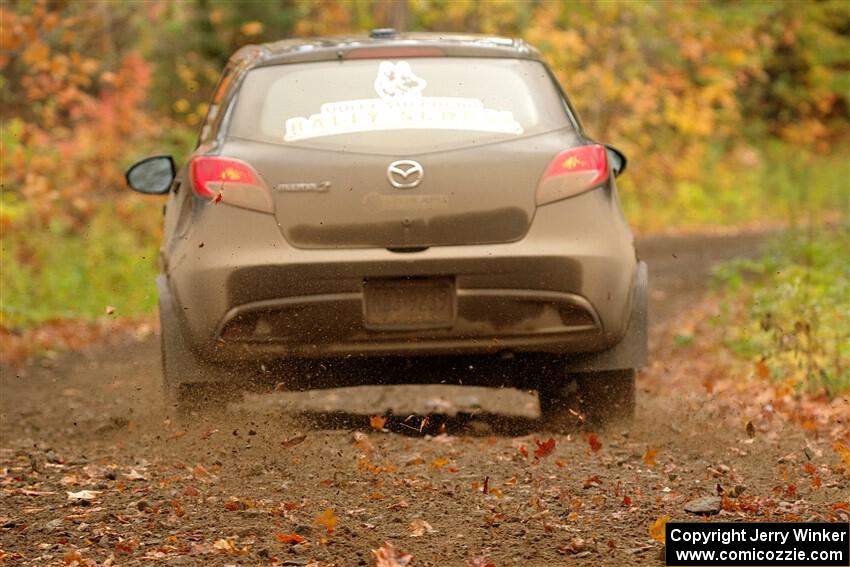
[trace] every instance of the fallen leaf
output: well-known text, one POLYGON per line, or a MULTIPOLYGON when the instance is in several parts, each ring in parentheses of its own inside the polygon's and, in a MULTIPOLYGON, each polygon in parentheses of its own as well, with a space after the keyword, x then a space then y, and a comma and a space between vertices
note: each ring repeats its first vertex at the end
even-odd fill
POLYGON ((594 453, 599 451, 603 445, 599 439, 596 433, 590 432, 587 439, 591 449, 594 453))
POLYGON ((490 562, 486 558, 477 556, 468 560, 467 565, 469 567, 496 567, 495 563, 490 562))
POLYGON ((528 453, 526 447, 523 445, 519 447, 518 451, 523 458, 527 459, 528 457, 528 453))
POLYGON ((387 421, 387 417, 377 416, 370 416, 370 424, 373 429, 379 430, 383 429, 387 421))
POLYGON ((137 480, 142 481, 147 480, 146 476, 140 473, 135 469, 131 469, 131 471, 124 476, 129 480, 133 481, 137 480))
POLYGON ((582 552, 586 549, 586 545, 585 540, 579 537, 575 537, 570 541, 568 545, 560 546, 558 549, 559 552, 563 554, 569 554, 574 555, 582 552))
POLYGON ((90 502, 94 501, 98 497, 99 491, 83 490, 78 492, 66 492, 69 500, 76 503, 86 502, 90 502))
POLYGON ((649 534, 651 538, 664 544, 666 539, 665 529, 666 523, 671 519, 669 515, 662 515, 649 527, 649 534))
POLYGON ((115 552, 121 554, 132 555, 138 546, 139 541, 135 539, 129 540, 120 541, 116 543, 114 548, 115 552))
POLYGON ((748 421, 746 425, 746 431, 747 433, 750 438, 754 438, 756 431, 752 421, 748 421))
POLYGON ((69 565, 73 563, 81 563, 83 559, 79 551, 77 550, 72 550, 65 553, 63 559, 65 565, 69 565))
POLYGON ((535 457, 539 458, 543 458, 551 454, 554 450, 556 445, 556 441, 551 437, 548 441, 544 442, 540 442, 535 440, 537 447, 534 451, 535 457))
POLYGON ((282 533, 278 533, 274 536, 276 540, 281 543, 290 543, 295 544, 304 542, 307 539, 295 533, 289 534, 282 533))
POLYGON ((370 454, 374 449, 374 447, 370 441, 368 435, 359 431, 355 431, 353 435, 354 442, 353 445, 360 450, 365 454, 370 454))
POLYGON ((318 515, 314 520, 314 524, 322 526, 326 528, 328 534, 332 534, 337 524, 337 519, 332 509, 328 508, 318 515))
POLYGON ((173 500, 169 503, 174 510, 174 514, 178 517, 181 517, 185 515, 185 510, 181 504, 177 500, 173 500))
POLYGON ((659 448, 655 448, 649 447, 643 457, 643 462, 648 466, 654 466, 657 464, 656 459, 658 453, 660 449, 659 448))
POLYGON ((387 542, 378 549, 373 549, 372 552, 376 560, 375 567, 406 567, 411 563, 413 556, 395 548, 391 543, 387 542))
POLYGON ((39 491, 27 489, 19 489, 17 493, 28 496, 44 496, 56 494, 55 492, 51 491, 39 491))
POLYGON ((822 484, 822 482, 819 476, 814 476, 811 480, 811 486, 813 489, 817 489, 821 488, 822 484))
POLYGON ((840 458, 843 462, 847 473, 850 474, 850 448, 847 447, 840 442, 836 441, 833 446, 834 449, 838 454, 840 458))
POLYGON ((306 440, 307 436, 305 435, 300 435, 285 440, 281 442, 281 446, 285 448, 289 448, 297 445, 301 443, 306 440))
POLYGON ((217 550, 228 555, 246 555, 249 551, 247 547, 239 548, 229 539, 220 539, 213 543, 212 547, 217 550))
POLYGON ((414 519, 410 524, 411 537, 421 537, 426 533, 431 534, 435 532, 434 528, 427 522, 421 519, 414 519))
POLYGON ((487 495, 489 488, 489 476, 486 476, 483 483, 482 492, 487 495))
POLYGON ((630 507, 632 503, 631 498, 628 496, 624 496, 622 503, 622 506, 625 507, 630 507))
POLYGON ((755 366, 756 372, 759 378, 764 379, 769 378, 770 372, 769 368, 764 361, 758 361, 755 366))
POLYGON ((447 458, 438 458, 440 459, 435 459, 431 464, 432 468, 437 469, 441 469, 451 461, 447 458))

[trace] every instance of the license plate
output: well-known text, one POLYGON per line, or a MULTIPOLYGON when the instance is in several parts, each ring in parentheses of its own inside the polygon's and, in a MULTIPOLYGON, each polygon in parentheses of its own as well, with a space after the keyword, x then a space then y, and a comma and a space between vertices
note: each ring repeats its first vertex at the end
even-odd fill
POLYGON ((394 329, 413 329, 434 328, 451 326, 455 318, 455 288, 453 278, 423 278, 422 279, 368 280, 364 281, 364 318, 367 328, 394 329))

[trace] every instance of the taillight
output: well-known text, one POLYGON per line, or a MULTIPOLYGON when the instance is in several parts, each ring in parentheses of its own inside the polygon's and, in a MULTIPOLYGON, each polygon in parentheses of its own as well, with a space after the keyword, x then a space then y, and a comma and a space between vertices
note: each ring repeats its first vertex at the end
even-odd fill
POLYGON ((247 163, 237 159, 214 156, 200 156, 192 159, 191 166, 192 185, 196 194, 203 198, 239 207, 265 212, 273 212, 273 204, 270 192, 258 173, 247 163))
POLYGON ((536 196, 536 204, 541 205, 568 198, 601 185, 608 179, 609 173, 606 147, 595 144, 568 149, 560 153, 551 161, 538 186, 536 196))

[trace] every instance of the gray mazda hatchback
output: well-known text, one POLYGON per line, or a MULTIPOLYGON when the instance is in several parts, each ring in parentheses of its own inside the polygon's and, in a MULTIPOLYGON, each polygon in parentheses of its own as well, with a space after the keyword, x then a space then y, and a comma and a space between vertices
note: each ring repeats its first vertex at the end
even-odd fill
MULTIPOLYGON (((169 155, 137 161, 125 174, 130 187, 142 193, 167 195, 159 288, 164 385, 180 409, 223 392, 257 383, 264 373, 280 386, 303 387, 284 361, 415 357, 418 362, 461 355, 491 358, 498 365, 525 365, 511 385, 538 390, 543 421, 557 428, 571 414, 596 423, 633 414, 636 370, 646 359, 647 269, 637 258, 632 235, 621 211, 615 181, 627 165, 620 151, 589 138, 566 95, 536 49, 519 40, 473 35, 408 33, 377 29, 371 36, 290 40, 244 47, 231 57, 216 88, 194 152, 179 169, 169 155)), ((504 373, 495 372, 491 385, 505 385, 504 373)), ((355 379, 355 383, 380 383, 381 377, 355 379)), ((338 386, 336 381, 317 382, 306 387, 338 386)))

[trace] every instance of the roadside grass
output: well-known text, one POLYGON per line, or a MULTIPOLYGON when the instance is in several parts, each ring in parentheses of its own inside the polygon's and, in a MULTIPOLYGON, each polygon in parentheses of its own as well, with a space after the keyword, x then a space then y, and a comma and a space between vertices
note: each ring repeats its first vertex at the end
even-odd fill
POLYGON ((774 239, 761 259, 732 261, 716 269, 714 280, 724 298, 721 316, 718 322, 722 327, 725 343, 736 355, 755 362, 756 373, 762 378, 786 383, 798 390, 834 397, 850 391, 850 223, 836 227, 816 227, 788 232, 774 239))
POLYGON ((149 234, 139 227, 150 223, 128 223, 124 215, 137 215, 136 221, 146 217, 156 220, 160 206, 135 201, 121 216, 113 207, 102 207, 82 231, 57 225, 46 227, 42 230, 21 232, 5 230, 2 239, 2 269, 0 273, 0 325, 4 328, 26 328, 57 319, 74 319, 91 320, 104 315, 107 307, 113 308, 116 317, 134 316, 153 312, 157 302, 153 277, 156 272, 159 232, 155 227, 149 234))
MULTIPOLYGON (((846 157, 850 151, 846 143, 837 146, 826 156, 795 146, 773 141, 759 148, 750 148, 728 155, 718 147, 709 148, 698 170, 685 179, 652 179, 644 172, 640 172, 641 185, 634 182, 637 172, 630 178, 628 170, 620 184, 625 214, 634 228, 643 233, 723 227, 793 224, 808 215, 818 218, 833 216, 837 212, 850 210, 850 161, 846 157)), ((636 158, 630 167, 639 168, 641 162, 636 158)))

